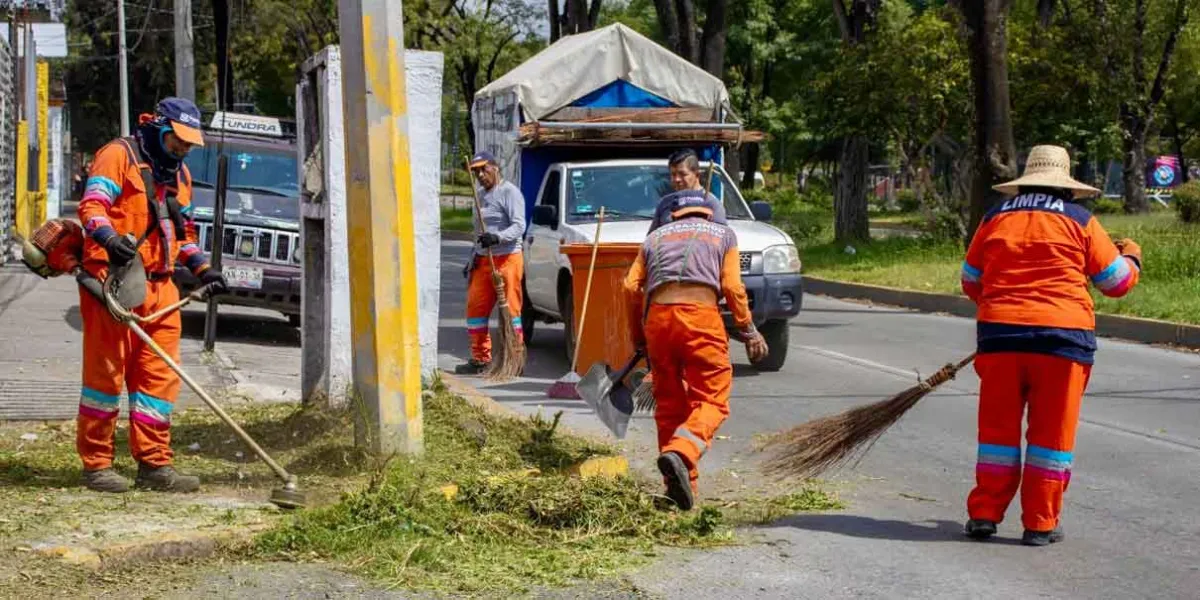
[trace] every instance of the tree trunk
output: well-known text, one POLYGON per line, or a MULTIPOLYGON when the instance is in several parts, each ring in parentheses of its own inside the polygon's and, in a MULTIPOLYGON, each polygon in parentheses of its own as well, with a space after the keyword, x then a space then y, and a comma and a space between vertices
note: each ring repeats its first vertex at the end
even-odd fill
POLYGON ((548 5, 550 31, 549 29, 550 43, 553 43, 561 37, 561 27, 559 7, 559 0, 549 0, 548 5))
POLYGON ((740 183, 741 189, 746 190, 753 189, 755 181, 755 174, 756 172, 761 150, 758 143, 751 143, 746 146, 747 157, 742 172, 742 178, 740 183))
POLYGON ((728 26, 727 19, 728 0, 709 0, 706 12, 706 18, 702 41, 702 68, 716 77, 722 78, 724 69, 728 26))
POLYGON ((680 45, 680 39, 679 20, 675 6, 675 0, 654 0, 657 18, 668 47, 673 51, 682 56, 680 45))
POLYGON ((837 183, 835 194, 835 240, 840 242, 869 240, 869 229, 867 191, 867 176, 869 141, 865 136, 854 136, 844 139, 839 162, 837 183))
POLYGON ((964 0, 959 4, 967 24, 972 83, 975 97, 974 157, 975 165, 966 238, 968 244, 983 216, 1003 195, 991 189, 994 185, 1015 178, 1017 174, 1016 152, 1011 120, 1007 63, 1006 27, 1011 0, 964 0))
POLYGON ((1145 191, 1145 145, 1148 122, 1127 105, 1121 108, 1121 122, 1124 129, 1123 146, 1124 211, 1131 214, 1149 212, 1149 205, 1145 191))
POLYGON ((566 11, 566 27, 563 33, 566 35, 572 35, 585 32, 589 30, 588 21, 588 5, 587 0, 566 0, 565 13, 566 11))
POLYGON ((700 64, 700 56, 696 24, 695 9, 693 0, 676 0, 677 12, 679 24, 680 40, 679 54, 692 63, 698 65, 700 64))
POLYGON ((731 180, 737 177, 741 170, 741 166, 743 162, 741 154, 745 149, 745 147, 738 148, 736 147, 728 147, 725 152, 725 162, 724 166, 725 170, 729 175, 731 180))

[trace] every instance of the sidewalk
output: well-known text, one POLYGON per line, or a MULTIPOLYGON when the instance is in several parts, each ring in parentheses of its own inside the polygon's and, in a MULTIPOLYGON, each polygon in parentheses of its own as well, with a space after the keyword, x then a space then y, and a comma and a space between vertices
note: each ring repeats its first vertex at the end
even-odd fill
MULTIPOLYGON (((44 280, 31 273, 20 262, 0 266, 0 420, 69 420, 75 418, 79 401, 82 351, 82 325, 78 305, 78 287, 73 277, 64 276, 44 280)), ((199 328, 185 319, 185 331, 181 346, 181 365, 206 391, 217 397, 235 381, 215 359, 202 352, 203 313, 200 312, 199 328)), ((200 404, 199 398, 184 384, 180 397, 181 406, 200 404)), ((126 414, 127 401, 122 395, 122 414, 126 414)))

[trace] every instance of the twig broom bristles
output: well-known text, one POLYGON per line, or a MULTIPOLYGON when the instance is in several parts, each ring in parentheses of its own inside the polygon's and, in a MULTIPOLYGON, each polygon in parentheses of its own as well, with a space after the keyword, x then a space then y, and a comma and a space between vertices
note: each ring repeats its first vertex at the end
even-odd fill
POLYGON ((975 353, 956 364, 948 364, 936 373, 918 384, 886 400, 854 408, 841 413, 821 418, 802 424, 771 439, 764 447, 774 449, 774 455, 763 463, 763 471, 769 475, 807 478, 815 476, 854 457, 864 455, 879 437, 932 390, 954 378, 957 372, 974 360, 975 353))
MULTIPOLYGON (((505 284, 497 269, 491 248, 486 249, 491 270, 491 274, 499 311, 499 352, 494 352, 489 368, 485 375, 486 380, 506 381, 519 376, 523 373, 526 360, 526 351, 522 337, 517 334, 513 322, 513 315, 507 299, 505 284)), ((482 208, 477 187, 471 184, 475 206, 475 218, 481 233, 486 231, 482 216, 482 208)), ((468 176, 471 176, 469 159, 467 163, 468 176)))
MULTIPOLYGON (((653 394, 653 377, 647 374, 642 380, 633 393, 633 397, 636 412, 654 412, 656 405, 656 400, 653 394)), ((705 189, 706 198, 710 192, 715 167, 715 161, 710 161, 705 189)), ((647 367, 649 362, 647 359, 647 367)))

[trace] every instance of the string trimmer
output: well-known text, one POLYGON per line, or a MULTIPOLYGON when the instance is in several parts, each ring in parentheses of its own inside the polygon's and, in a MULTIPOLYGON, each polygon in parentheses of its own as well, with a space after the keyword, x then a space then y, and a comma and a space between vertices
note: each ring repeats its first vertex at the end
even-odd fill
MULTIPOLYGON (((128 287, 133 281, 125 281, 118 285, 122 278, 113 272, 103 283, 81 269, 76 278, 80 285, 105 305, 114 318, 126 326, 179 376, 224 423, 233 430, 274 473, 284 483, 283 487, 272 490, 269 501, 284 509, 302 508, 307 500, 299 489, 296 478, 281 467, 144 331, 140 324, 151 322, 182 308, 192 301, 204 300, 211 286, 201 287, 176 303, 145 317, 137 315, 123 305, 119 298, 121 287, 128 287)), ((140 266, 140 260, 131 261, 130 266, 140 266)))

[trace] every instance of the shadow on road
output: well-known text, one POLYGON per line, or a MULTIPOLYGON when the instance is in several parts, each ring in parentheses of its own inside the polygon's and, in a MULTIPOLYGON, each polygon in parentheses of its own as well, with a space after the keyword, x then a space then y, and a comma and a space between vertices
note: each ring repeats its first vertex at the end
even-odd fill
POLYGON ((784 518, 776 522, 772 526, 788 526, 803 530, 833 533, 860 538, 918 542, 974 542, 963 535, 963 523, 945 520, 912 522, 892 520, 884 520, 854 515, 824 514, 803 514, 784 518))
MULTIPOLYGON (((300 347, 301 343, 301 331, 281 318, 274 318, 257 315, 220 312, 217 321, 217 341, 239 342, 262 345, 300 347)), ((193 339, 203 339, 206 316, 204 310, 182 310, 183 336, 193 339)))

